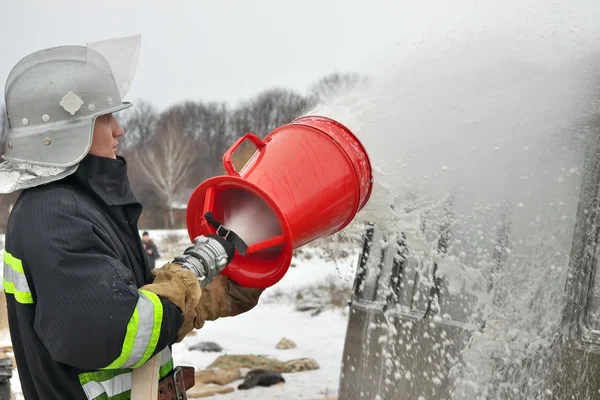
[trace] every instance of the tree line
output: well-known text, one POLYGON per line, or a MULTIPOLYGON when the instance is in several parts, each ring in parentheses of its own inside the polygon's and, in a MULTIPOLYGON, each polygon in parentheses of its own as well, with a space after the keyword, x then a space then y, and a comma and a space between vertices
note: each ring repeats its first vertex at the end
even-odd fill
MULTIPOLYGON (((127 159, 132 190, 145 207, 145 214, 148 228, 159 228, 182 227, 175 221, 174 212, 180 204, 186 204, 194 188, 207 178, 224 173, 221 160, 224 153, 237 139, 249 131, 262 138, 274 129, 299 117, 324 100, 365 82, 368 78, 356 73, 333 73, 318 80, 310 86, 306 96, 288 88, 274 88, 266 90, 249 99, 240 102, 234 106, 224 102, 197 100, 184 100, 161 111, 149 100, 136 100, 133 107, 114 114, 126 131, 120 142, 120 153, 127 159), (161 214, 167 214, 168 218, 162 218, 161 214)), ((0 144, 4 149, 4 142, 8 129, 8 123, 3 107, 0 105, 0 144)), ((14 201, 14 196, 0 197, 0 209, 14 201)), ((242 147, 237 161, 243 163, 250 150, 242 147)), ((0 230, 6 221, 0 210, 0 230)))

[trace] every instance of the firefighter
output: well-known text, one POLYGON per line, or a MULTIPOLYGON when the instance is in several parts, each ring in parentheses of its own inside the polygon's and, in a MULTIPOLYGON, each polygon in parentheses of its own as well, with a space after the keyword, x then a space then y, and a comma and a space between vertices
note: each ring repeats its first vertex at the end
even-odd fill
POLYGON ((117 155, 119 141, 124 133, 113 114, 132 105, 121 101, 131 82, 139 48, 139 35, 78 46, 64 46, 42 50, 25 57, 11 71, 5 87, 5 101, 10 127, 5 146, 5 162, 0 165, 1 190, 8 191, 23 189, 9 217, 4 251, 4 289, 6 293, 10 332, 24 399, 128 399, 132 384, 132 372, 155 356, 160 361, 159 380, 165 389, 174 384, 171 345, 181 341, 191 330, 201 328, 205 321, 247 312, 257 304, 261 290, 241 287, 219 273, 233 257, 234 245, 217 235, 199 238, 171 262, 152 271, 145 256, 137 224, 143 207, 131 191, 125 158, 117 155))

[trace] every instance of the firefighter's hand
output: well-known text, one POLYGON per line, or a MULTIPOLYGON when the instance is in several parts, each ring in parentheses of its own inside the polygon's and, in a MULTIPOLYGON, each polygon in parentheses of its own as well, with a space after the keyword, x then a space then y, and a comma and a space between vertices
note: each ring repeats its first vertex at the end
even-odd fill
POLYGON ((181 310, 183 314, 183 322, 178 333, 177 342, 181 341, 189 332, 193 330, 198 304, 202 294, 202 291, 194 273, 191 271, 183 268, 177 264, 168 263, 160 268, 156 268, 151 271, 155 278, 154 283, 146 285, 141 288, 152 292, 169 300, 181 310))
POLYGON ((194 322, 194 327, 199 330, 204 324, 206 320, 215 320, 222 317, 226 317, 238 315, 248 311, 256 306, 264 289, 245 288, 238 285, 233 281, 224 275, 220 274, 208 285, 203 289, 201 298, 196 309, 196 318, 194 322))

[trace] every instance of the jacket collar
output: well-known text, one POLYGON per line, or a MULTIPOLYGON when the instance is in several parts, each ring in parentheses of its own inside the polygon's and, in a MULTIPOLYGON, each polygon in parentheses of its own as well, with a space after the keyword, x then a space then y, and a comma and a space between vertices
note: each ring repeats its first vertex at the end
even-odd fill
POLYGON ((131 204, 139 204, 138 200, 133 193, 131 189, 127 173, 127 161, 122 157, 117 155, 117 159, 106 158, 88 154, 80 163, 72 178, 99 197, 109 206, 119 206, 131 204))

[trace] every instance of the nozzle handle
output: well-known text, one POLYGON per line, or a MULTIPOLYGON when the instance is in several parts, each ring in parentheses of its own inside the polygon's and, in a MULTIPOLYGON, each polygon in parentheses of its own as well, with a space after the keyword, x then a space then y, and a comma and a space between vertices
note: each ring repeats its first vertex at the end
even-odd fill
POLYGON ((208 223, 212 225, 216 230, 216 234, 234 245, 235 249, 237 249, 242 256, 246 256, 245 255, 248 249, 248 245, 236 233, 226 228, 218 221, 214 218, 211 212, 205 212, 204 217, 208 223))
POLYGON ((233 176, 239 176, 239 174, 236 170, 234 166, 231 158, 233 153, 237 150, 246 139, 250 140, 256 147, 258 150, 266 145, 260 138, 255 135, 251 133, 247 133, 247 134, 237 140, 227 151, 223 156, 223 164, 226 171, 228 175, 233 176))

